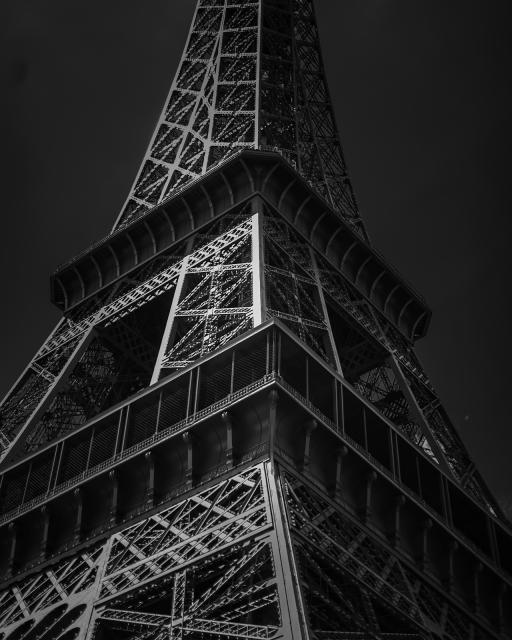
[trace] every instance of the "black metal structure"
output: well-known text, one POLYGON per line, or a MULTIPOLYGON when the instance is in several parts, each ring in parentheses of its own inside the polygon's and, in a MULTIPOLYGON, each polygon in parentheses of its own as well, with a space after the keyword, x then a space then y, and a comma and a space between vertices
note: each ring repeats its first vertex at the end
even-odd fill
POLYGON ((431 314, 424 301, 370 245, 348 179, 325 81, 312 0, 199 0, 182 60, 139 173, 110 235, 58 269, 52 277, 52 298, 64 316, 0 405, 0 640, 280 638, 322 640, 487 640, 512 637, 512 540, 510 527, 469 457, 414 352, 414 343, 426 334, 431 314))

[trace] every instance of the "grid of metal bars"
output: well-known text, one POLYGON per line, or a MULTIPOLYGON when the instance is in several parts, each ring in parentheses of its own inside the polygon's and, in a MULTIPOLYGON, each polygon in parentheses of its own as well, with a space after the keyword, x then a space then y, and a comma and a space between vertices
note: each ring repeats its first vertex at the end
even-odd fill
POLYGON ((211 166, 244 147, 279 151, 359 233, 365 234, 344 162, 325 77, 312 0, 254 0, 214 2, 199 0, 180 65, 140 170, 115 228, 126 225, 163 200, 188 181, 201 175, 211 166))

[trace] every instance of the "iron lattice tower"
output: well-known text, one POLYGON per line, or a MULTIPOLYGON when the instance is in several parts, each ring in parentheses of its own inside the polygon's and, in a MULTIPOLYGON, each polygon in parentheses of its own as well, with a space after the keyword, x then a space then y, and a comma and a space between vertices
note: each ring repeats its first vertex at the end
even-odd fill
POLYGON ((487 640, 512 637, 511 603, 512 545, 510 527, 471 461, 414 352, 414 343, 427 332, 430 313, 424 302, 369 245, 347 175, 324 75, 312 0, 199 0, 180 66, 136 180, 110 235, 58 269, 52 277, 52 298, 64 316, 1 404, 0 525, 0 640, 212 638, 343 640, 487 640))

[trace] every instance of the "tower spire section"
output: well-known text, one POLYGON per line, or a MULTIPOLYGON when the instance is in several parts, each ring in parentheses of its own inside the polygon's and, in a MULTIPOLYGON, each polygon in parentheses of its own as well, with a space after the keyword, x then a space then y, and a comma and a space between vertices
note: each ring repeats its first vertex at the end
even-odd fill
POLYGON ((122 227, 141 216, 152 207, 162 202, 186 183, 202 175, 221 161, 242 149, 277 150, 361 235, 365 234, 346 168, 326 82, 312 0, 199 0, 181 62, 144 159, 123 209, 113 229, 122 227))

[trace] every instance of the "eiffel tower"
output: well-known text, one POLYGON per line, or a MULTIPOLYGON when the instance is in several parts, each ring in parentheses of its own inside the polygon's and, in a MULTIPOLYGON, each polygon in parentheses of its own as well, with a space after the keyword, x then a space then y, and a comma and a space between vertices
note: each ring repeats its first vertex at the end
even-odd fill
POLYGON ((325 78, 312 0, 198 0, 182 59, 139 172, 110 235, 61 266, 52 277, 52 299, 63 317, 0 405, 0 640, 142 639, 265 640, 484 640, 512 638, 512 542, 510 526, 471 460, 414 352, 414 343, 426 334, 431 314, 424 301, 376 251, 370 243, 348 178, 325 78))

